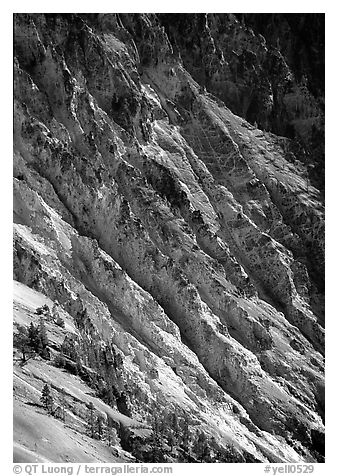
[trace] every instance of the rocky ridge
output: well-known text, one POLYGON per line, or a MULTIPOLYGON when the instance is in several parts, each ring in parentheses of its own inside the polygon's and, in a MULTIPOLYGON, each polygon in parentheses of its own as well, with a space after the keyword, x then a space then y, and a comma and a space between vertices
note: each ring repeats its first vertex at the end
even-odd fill
MULTIPOLYGON (((290 140, 259 129, 229 110, 234 106, 220 90, 203 83, 187 66, 179 34, 168 28, 171 19, 151 14, 89 15, 15 14, 14 252, 14 279, 58 303, 77 330, 78 359, 105 382, 106 401, 116 412, 134 419, 146 431, 150 414, 169 408, 189 423, 192 433, 200 429, 224 452, 231 445, 238 461, 322 461, 323 452, 324 385, 323 381, 324 323, 323 297, 324 267, 324 211, 322 195, 309 176, 307 166, 291 151, 290 140), (119 354, 123 363, 117 374, 112 365, 101 366, 99 352, 119 354)), ((212 32, 222 17, 212 16, 212 32)), ((231 33, 240 46, 244 41, 241 35, 231 33)), ((245 28, 234 22, 235 31, 245 28)), ((125 442, 124 449, 133 453, 125 442)))

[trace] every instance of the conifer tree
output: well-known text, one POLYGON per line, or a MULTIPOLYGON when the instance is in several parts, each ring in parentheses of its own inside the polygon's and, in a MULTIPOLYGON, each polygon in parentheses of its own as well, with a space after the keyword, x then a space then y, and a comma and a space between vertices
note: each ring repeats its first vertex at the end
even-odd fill
POLYGON ((47 333, 45 325, 44 317, 40 315, 39 328, 38 327, 39 335, 39 344, 38 349, 39 347, 39 353, 43 358, 48 359, 49 355, 48 350, 48 340, 47 333))
POLYGON ((28 331, 29 344, 32 349, 36 352, 38 352, 39 348, 39 332, 38 327, 35 327, 33 323, 31 321, 28 331))
POLYGON ((92 402, 91 402, 87 405, 88 411, 88 428, 91 438, 94 438, 95 436, 94 414, 94 406, 92 402))
POLYGON ((48 384, 45 384, 43 388, 41 397, 40 399, 48 413, 51 413, 53 409, 54 400, 49 386, 48 384))
POLYGON ((29 353, 31 352, 29 335, 28 337, 26 327, 22 326, 17 326, 17 328, 18 332, 13 336, 13 346, 19 349, 22 354, 22 361, 23 363, 27 362, 29 353))
POLYGON ((54 301, 51 313, 53 319, 57 319, 58 315, 59 317, 58 307, 59 307, 57 303, 55 302, 54 301))
POLYGON ((113 421, 111 417, 106 413, 107 434, 108 446, 112 446, 116 444, 116 436, 117 436, 115 428, 113 424, 113 421))
POLYGON ((39 332, 41 343, 44 349, 48 344, 48 340, 47 333, 44 319, 41 315, 39 323, 39 332))
POLYGON ((104 430, 104 424, 105 420, 103 416, 100 414, 99 413, 96 417, 96 422, 95 420, 96 425, 96 429, 99 440, 103 438, 104 430))
POLYGON ((61 408, 62 413, 61 414, 62 421, 65 422, 65 403, 66 405, 65 396, 65 391, 63 387, 61 390, 61 396, 60 400, 61 408))
POLYGON ((162 423, 160 419, 156 413, 155 413, 152 420, 152 433, 150 439, 150 443, 152 450, 151 454, 152 462, 161 462, 163 459, 163 437, 161 431, 162 427, 162 423))
POLYGON ((111 446, 112 444, 112 429, 110 425, 108 423, 107 430, 107 434, 108 446, 111 446))
POLYGON ((204 461, 208 462, 210 458, 210 448, 209 448, 206 436, 201 430, 198 434, 193 446, 193 451, 196 455, 197 459, 200 461, 204 461))
POLYGON ((184 451, 185 451, 190 454, 191 442, 191 435, 188 424, 186 418, 182 418, 180 422, 181 432, 181 445, 184 451))
POLYGON ((178 418, 175 412, 172 412, 170 415, 170 421, 171 427, 173 431, 174 438, 177 440, 180 434, 180 430, 178 418))
POLYGON ((179 439, 180 431, 178 420, 176 413, 173 412, 165 414, 163 421, 164 425, 163 429, 167 437, 168 444, 170 445, 172 451, 177 444, 179 439))

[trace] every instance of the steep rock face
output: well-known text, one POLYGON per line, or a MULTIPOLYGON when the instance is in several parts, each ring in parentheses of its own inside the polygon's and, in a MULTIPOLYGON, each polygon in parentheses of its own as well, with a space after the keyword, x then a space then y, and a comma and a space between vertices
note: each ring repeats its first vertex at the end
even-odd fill
POLYGON ((309 166, 309 172, 322 191, 324 187, 324 30, 324 15, 316 14, 194 14, 190 15, 170 14, 162 14, 159 19, 164 25, 173 45, 181 55, 184 65, 196 80, 208 90, 224 101, 233 112, 264 129, 297 140, 289 147, 298 149, 298 158, 309 166))
MULTIPOLYGON (((210 95, 200 86, 213 85, 189 74, 176 52, 171 36, 179 43, 182 37, 166 30, 171 18, 154 15, 33 15, 15 15, 15 124, 14 155, 15 279, 58 302, 79 330, 78 357, 105 382, 108 404, 147 427, 148 416, 168 406, 189 423, 193 434, 200 427, 221 452, 233 444, 238 460, 321 461, 323 425, 323 326, 324 232, 322 195, 309 180, 304 164, 290 160, 289 140, 259 130, 231 112, 222 101, 210 95), (95 353, 99 349, 118 349, 124 364, 118 373, 100 364, 95 353)), ((234 25, 228 34, 238 46, 247 44, 238 32, 244 30, 235 19, 214 15, 213 24, 234 25)), ((229 105, 221 84, 213 92, 229 105)), ((221 43, 226 39, 215 33, 221 43)), ((237 111, 247 117, 247 110, 237 111)))

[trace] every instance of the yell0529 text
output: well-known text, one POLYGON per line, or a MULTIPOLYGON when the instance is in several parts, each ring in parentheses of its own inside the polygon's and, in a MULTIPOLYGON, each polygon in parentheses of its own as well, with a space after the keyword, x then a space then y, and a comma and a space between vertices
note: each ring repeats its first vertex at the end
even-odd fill
POLYGON ((302 464, 287 464, 276 466, 272 465, 268 464, 270 465, 266 465, 264 469, 264 473, 269 474, 275 475, 280 474, 303 474, 301 473, 308 474, 313 473, 315 468, 314 465, 302 464))

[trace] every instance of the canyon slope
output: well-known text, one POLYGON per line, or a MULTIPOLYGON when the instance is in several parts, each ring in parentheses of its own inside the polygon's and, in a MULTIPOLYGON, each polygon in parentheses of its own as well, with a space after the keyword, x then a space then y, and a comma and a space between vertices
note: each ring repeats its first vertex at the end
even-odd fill
POLYGON ((14 14, 14 334, 40 323, 36 308, 56 306, 64 326, 46 318, 49 354, 21 361, 19 348, 15 347, 14 450, 15 461, 90 461, 94 462, 147 461, 322 462, 324 457, 324 232, 323 161, 323 86, 321 82, 321 20, 310 15, 300 24, 282 15, 267 19, 264 28, 255 15, 57 14, 14 14), (114 443, 88 436, 86 422, 89 403, 109 421, 114 433, 114 443), (64 422, 47 414, 38 402, 46 382, 66 409, 64 422), (154 415, 164 423, 174 415, 179 429, 174 441, 154 423, 154 415), (310 37, 311 53, 304 47, 304 29, 320 32, 310 37), (154 433, 161 435, 161 452, 152 447, 154 433), (207 450, 205 459, 194 442, 202 441, 207 450), (296 61, 301 50, 303 64, 296 61))

